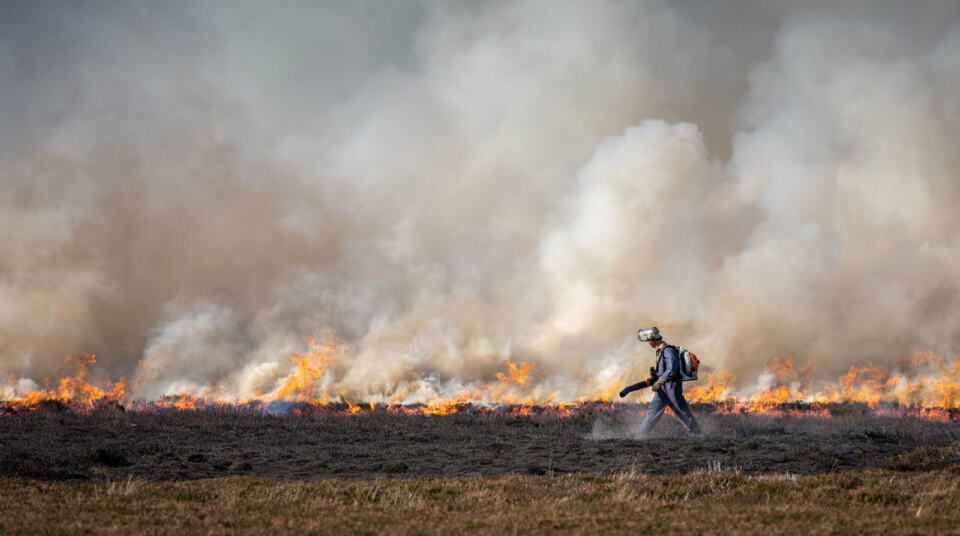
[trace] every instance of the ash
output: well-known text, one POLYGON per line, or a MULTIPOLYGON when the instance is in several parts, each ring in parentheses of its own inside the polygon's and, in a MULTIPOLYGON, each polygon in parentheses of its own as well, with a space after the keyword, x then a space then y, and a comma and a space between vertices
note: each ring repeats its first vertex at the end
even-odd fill
POLYGON ((727 414, 704 407, 694 407, 705 433, 702 437, 687 437, 676 420, 666 415, 650 437, 638 437, 635 430, 645 408, 625 405, 612 412, 585 411, 561 418, 550 413, 517 417, 505 412, 469 412, 450 415, 403 415, 380 410, 354 415, 323 412, 304 415, 277 415, 240 408, 196 411, 135 412, 112 407, 82 415, 56 408, 0 417, 0 471, 4 475, 51 481, 103 481, 129 477, 151 480, 176 480, 241 475, 304 480, 329 477, 381 478, 386 477, 588 473, 608 474, 632 471, 643 473, 682 473, 714 466, 733 467, 748 473, 814 474, 868 466, 909 469, 932 463, 959 463, 960 458, 927 455, 960 442, 960 422, 931 420, 912 416, 878 416, 856 411, 825 418, 817 416, 727 414))

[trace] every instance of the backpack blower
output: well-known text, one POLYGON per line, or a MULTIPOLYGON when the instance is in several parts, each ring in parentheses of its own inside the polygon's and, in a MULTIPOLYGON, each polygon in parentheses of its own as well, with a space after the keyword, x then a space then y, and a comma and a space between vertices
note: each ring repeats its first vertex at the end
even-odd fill
MULTIPOLYGON (((671 346, 677 351, 680 360, 679 367, 679 375, 681 381, 696 381, 699 367, 699 360, 697 356, 682 346, 676 347, 671 346)), ((648 378, 626 387, 619 393, 621 398, 632 392, 652 386, 659 378, 656 372, 656 367, 649 367, 650 374, 648 378)), ((643 342, 662 339, 657 327, 642 329, 638 331, 638 339, 643 342)), ((658 352, 658 364, 662 354, 662 350, 658 352)))

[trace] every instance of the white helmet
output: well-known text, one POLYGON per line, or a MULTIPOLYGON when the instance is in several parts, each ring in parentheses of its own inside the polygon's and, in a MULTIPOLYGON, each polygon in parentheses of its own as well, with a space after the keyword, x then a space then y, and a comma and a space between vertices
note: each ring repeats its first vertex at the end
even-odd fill
POLYGON ((650 328, 640 329, 637 334, 638 338, 641 342, 646 342, 654 340, 662 340, 662 337, 657 327, 652 327, 650 328))

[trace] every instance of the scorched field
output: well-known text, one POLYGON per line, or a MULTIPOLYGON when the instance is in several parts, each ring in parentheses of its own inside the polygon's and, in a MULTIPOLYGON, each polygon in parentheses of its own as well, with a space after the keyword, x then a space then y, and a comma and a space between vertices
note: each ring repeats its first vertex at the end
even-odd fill
POLYGON ((78 414, 61 402, 49 402, 29 411, 0 417, 0 464, 5 500, 0 508, 0 524, 13 533, 125 533, 142 530, 158 533, 267 533, 281 529, 320 533, 547 533, 556 531, 621 533, 659 529, 722 533, 760 532, 774 526, 782 533, 882 531, 893 526, 912 532, 948 533, 960 527, 960 516, 953 506, 960 492, 960 424, 952 419, 876 415, 860 404, 832 404, 829 413, 794 404, 767 416, 727 411, 722 405, 699 404, 694 407, 706 434, 688 438, 674 418, 666 417, 652 437, 639 438, 635 432, 644 405, 593 403, 564 408, 490 408, 465 405, 450 415, 415 414, 377 407, 351 413, 349 405, 303 406, 295 413, 276 415, 248 408, 126 410, 115 404, 78 414), (724 515, 724 526, 710 521, 724 515))

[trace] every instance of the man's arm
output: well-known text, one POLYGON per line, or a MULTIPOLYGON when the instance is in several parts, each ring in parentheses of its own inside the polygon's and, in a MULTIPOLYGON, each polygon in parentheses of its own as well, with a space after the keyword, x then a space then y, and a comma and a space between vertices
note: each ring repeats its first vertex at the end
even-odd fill
POLYGON ((659 376, 668 380, 673 380, 679 375, 679 356, 677 350, 673 347, 668 346, 662 350, 661 370, 658 370, 659 376))

